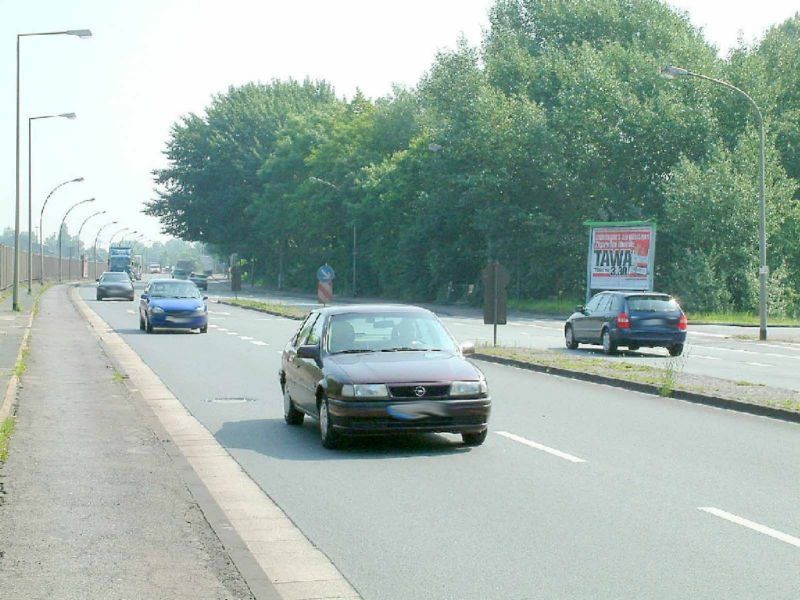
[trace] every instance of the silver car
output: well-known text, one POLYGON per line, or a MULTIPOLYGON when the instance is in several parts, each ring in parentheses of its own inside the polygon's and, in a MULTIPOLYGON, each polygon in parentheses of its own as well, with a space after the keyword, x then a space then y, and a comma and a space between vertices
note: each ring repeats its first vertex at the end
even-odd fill
POLYGON ((98 280, 96 295, 96 300, 101 301, 106 298, 121 298, 134 301, 134 286, 128 274, 124 272, 104 272, 98 280))

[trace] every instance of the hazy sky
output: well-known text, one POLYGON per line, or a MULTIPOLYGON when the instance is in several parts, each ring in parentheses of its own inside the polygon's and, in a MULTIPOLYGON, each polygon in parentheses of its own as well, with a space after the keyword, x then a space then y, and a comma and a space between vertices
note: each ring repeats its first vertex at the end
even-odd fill
MULTIPOLYGON (((23 38, 21 66, 21 176, 22 230, 27 229, 27 117, 74 111, 78 120, 52 119, 33 122, 33 199, 35 228, 44 196, 59 182, 84 175, 87 182, 67 185, 53 196, 45 214, 45 235, 55 232, 66 208, 82 198, 97 197, 97 202, 78 207, 68 219, 73 232, 84 218, 97 210, 107 210, 109 218, 160 240, 158 221, 141 214, 142 203, 153 196, 150 170, 164 164, 162 152, 171 124, 182 114, 202 111, 213 94, 251 80, 308 76, 330 80, 340 95, 351 96, 358 86, 371 98, 389 93, 392 83, 414 85, 431 64, 437 49, 452 48, 460 34, 478 44, 493 0, 35 0, 0 0, 0 138, 6 142, 0 145, 0 228, 14 224, 14 186, 15 34, 23 32, 91 28, 95 37, 85 40, 70 36, 23 38)), ((706 0, 674 0, 669 3, 686 11, 724 56, 742 31, 747 41, 759 37, 766 28, 793 15, 799 9, 797 0, 724 1, 706 0)), ((90 243, 107 217, 103 215, 87 223, 82 238, 90 243)))

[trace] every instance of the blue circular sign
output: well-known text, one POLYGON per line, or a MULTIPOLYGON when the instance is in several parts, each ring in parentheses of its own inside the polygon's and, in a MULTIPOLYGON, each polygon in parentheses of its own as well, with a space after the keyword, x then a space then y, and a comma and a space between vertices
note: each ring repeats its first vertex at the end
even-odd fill
POLYGON ((333 268, 329 265, 325 264, 318 269, 317 273, 317 277, 318 281, 323 282, 327 282, 332 281, 335 277, 335 273, 333 268))

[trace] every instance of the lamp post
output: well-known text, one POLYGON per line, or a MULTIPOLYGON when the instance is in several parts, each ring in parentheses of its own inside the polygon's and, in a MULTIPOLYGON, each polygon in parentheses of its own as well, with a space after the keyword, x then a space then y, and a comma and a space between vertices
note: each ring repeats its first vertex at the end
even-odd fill
MULTIPOLYGON (((78 231, 77 238, 77 243, 78 247, 77 252, 78 258, 80 258, 80 254, 81 234, 84 227, 89 220, 95 217, 106 213, 108 211, 104 210, 102 211, 98 211, 88 216, 82 223, 78 231)), ((70 248, 70 261, 68 269, 68 277, 71 278, 71 266, 72 252, 70 248)), ((83 279, 83 270, 81 270, 80 277, 78 278, 83 279)))
POLYGON ((114 220, 116 221, 111 221, 101 226, 96 235, 94 242, 93 256, 94 260, 93 273, 93 277, 97 280, 97 244, 100 236, 103 230, 110 226, 118 223, 118 221, 114 220))
POLYGON ((91 31, 87 29, 71 30, 17 34, 16 47, 16 115, 15 119, 16 131, 15 153, 16 157, 15 190, 15 228, 14 241, 12 310, 19 311, 18 295, 19 279, 19 241, 20 221, 19 217, 20 209, 20 154, 19 150, 20 130, 20 40, 24 37, 62 35, 70 35, 85 38, 91 37, 91 31))
POLYGON ((683 68, 672 66, 668 66, 661 69, 661 75, 666 78, 672 79, 680 77, 692 77, 717 84, 738 93, 746 99, 754 110, 759 131, 760 152, 759 157, 759 257, 760 261, 759 274, 759 318, 760 322, 759 339, 763 341, 767 340, 767 301, 768 297, 767 284, 768 272, 766 242, 766 215, 765 192, 765 137, 763 117, 759 108, 751 96, 739 88, 725 81, 689 71, 683 68))
POLYGON ((94 202, 96 198, 91 198, 81 201, 77 202, 70 207, 65 214, 60 224, 58 240, 59 256, 59 282, 63 281, 62 280, 62 235, 65 222, 67 218, 73 209, 80 205, 87 203, 94 202))
POLYGON ((61 183, 51 190, 45 199, 40 212, 39 239, 40 237, 40 283, 43 284, 44 276, 44 256, 43 233, 43 214, 49 200, 53 193, 63 186, 75 182, 80 182, 84 181, 84 177, 78 177, 61 183))
POLYGON ((27 290, 28 295, 32 293, 32 269, 33 265, 32 252, 32 155, 32 121, 37 120, 55 118, 66 118, 72 120, 76 118, 76 114, 71 112, 58 114, 37 116, 28 118, 28 215, 28 267, 27 290))
MULTIPOLYGON (((356 288, 357 272, 357 226, 354 218, 352 225, 353 240, 352 245, 352 294, 354 298, 357 294, 356 288)), ((330 182, 317 177, 311 176, 308 180, 328 186, 340 193, 341 193, 340 187, 330 182)))

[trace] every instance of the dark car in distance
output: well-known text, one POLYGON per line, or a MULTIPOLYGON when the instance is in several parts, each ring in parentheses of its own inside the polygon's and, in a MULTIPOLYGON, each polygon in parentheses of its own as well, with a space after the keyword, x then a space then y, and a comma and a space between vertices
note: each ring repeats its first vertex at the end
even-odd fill
POLYGON ((139 329, 152 334, 155 328, 187 329, 197 329, 202 333, 206 333, 208 329, 208 313, 206 299, 194 284, 188 281, 168 279, 151 279, 140 296, 139 315, 139 329))
POLYGON ((199 289, 204 290, 208 290, 208 277, 205 275, 192 272, 189 276, 189 280, 195 284, 199 289))
POLYGON ((575 311, 567 320, 564 327, 565 342, 568 349, 576 349, 580 343, 601 345, 605 354, 614 354, 621 345, 633 351, 643 347, 666 347, 672 357, 682 353, 686 339, 688 322, 686 316, 675 299, 667 294, 647 292, 616 292, 606 291, 594 295, 586 306, 578 306, 575 311))
POLYGON ((459 346, 434 314, 422 308, 399 305, 358 305, 345 307, 328 307, 312 311, 283 350, 279 375, 284 401, 284 418, 291 425, 301 425, 305 415, 318 419, 322 444, 328 448, 336 447, 344 436, 377 435, 408 432, 446 432, 460 434, 465 445, 478 446, 486 439, 491 403, 485 378, 479 369, 463 357, 475 349, 470 343, 459 346))
POLYGON ((182 269, 176 268, 171 271, 171 277, 174 279, 180 279, 189 280, 189 271, 182 269))
POLYGON ((105 272, 97 279, 96 300, 101 301, 106 298, 120 298, 132 301, 134 300, 134 287, 130 277, 126 272, 110 272, 105 272))

